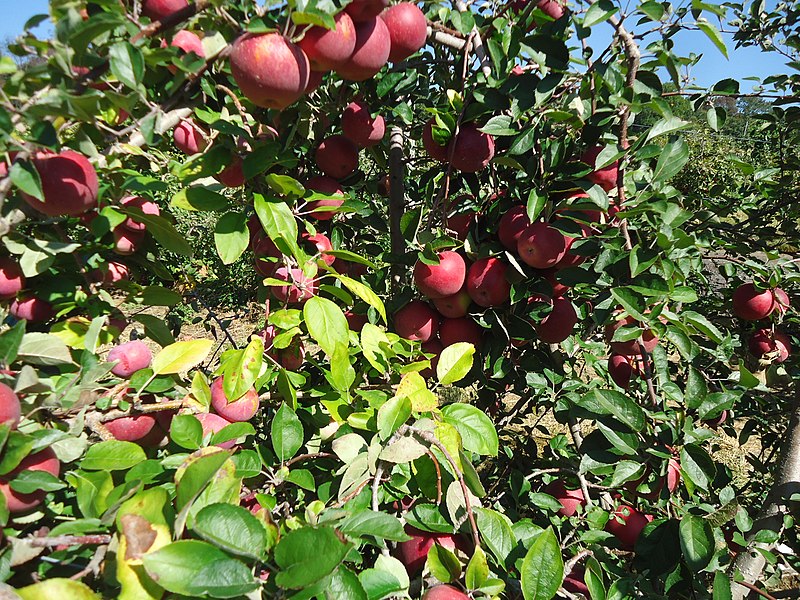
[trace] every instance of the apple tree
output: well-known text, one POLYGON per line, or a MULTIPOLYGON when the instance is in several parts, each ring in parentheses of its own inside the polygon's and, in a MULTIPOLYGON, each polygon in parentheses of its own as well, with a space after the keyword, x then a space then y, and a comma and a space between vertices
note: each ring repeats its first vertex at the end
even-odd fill
POLYGON ((742 96, 736 81, 723 78, 708 90, 686 89, 682 72, 706 57, 682 53, 677 35, 705 36, 726 55, 721 29, 737 26, 736 42, 772 51, 771 36, 783 31, 790 54, 797 46, 788 4, 766 14, 758 7, 643 1, 465 3, 299 0, 273 6, 245 0, 50 0, 50 14, 33 17, 0 61, 0 311, 0 518, 4 526, 0 565, 4 595, 13 598, 310 598, 459 600, 469 598, 740 598, 798 586, 796 509, 800 491, 800 410, 795 381, 797 261, 797 111, 792 78, 770 77, 776 91, 753 120, 779 142, 769 154, 714 156, 735 179, 692 183, 687 130, 699 126, 707 136, 725 135, 726 103, 742 96), (190 257, 202 247, 256 274, 262 320, 237 337, 211 310, 198 315, 217 336, 191 336, 166 326, 163 309, 188 304, 173 257, 190 257), (175 228, 176 218, 199 213, 215 222, 212 239, 188 239, 175 228), (53 39, 38 39, 30 30, 49 17, 53 39), (669 98, 686 97, 678 114, 669 98))

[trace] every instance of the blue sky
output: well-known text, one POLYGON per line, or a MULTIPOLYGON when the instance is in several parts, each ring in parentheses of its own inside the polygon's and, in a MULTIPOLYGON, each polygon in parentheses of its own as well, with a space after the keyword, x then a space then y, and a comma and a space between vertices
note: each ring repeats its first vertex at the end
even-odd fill
MULTIPOLYGON (((692 69, 691 74, 699 86, 709 86, 721 79, 732 78, 742 82, 741 88, 743 92, 752 90, 753 83, 743 79, 754 75, 762 77, 768 75, 787 71, 784 60, 776 53, 761 53, 757 48, 734 49, 729 35, 724 36, 728 49, 730 58, 726 60, 723 56, 700 31, 688 31, 680 33, 677 39, 676 49, 679 53, 686 54, 693 52, 704 55, 699 64, 692 69)), ((0 39, 16 36, 21 32, 24 24, 34 14, 47 12, 48 0, 3 1, 3 18, 0 22, 0 39)), ((601 24, 592 29, 598 32, 592 37, 610 35, 610 26, 601 24)), ((52 25, 47 24, 37 30, 38 35, 43 35, 52 30, 52 25)))

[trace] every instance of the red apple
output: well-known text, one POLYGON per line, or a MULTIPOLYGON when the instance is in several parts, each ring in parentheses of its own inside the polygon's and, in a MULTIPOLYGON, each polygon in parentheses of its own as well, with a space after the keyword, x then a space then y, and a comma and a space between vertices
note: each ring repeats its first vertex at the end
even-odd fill
POLYGON ((519 239, 523 233, 531 224, 526 207, 521 205, 516 205, 507 211, 501 218, 498 224, 498 236, 503 246, 510 251, 516 252, 518 248, 518 243, 519 239))
POLYGON ((511 286, 506 278, 507 266, 501 261, 493 256, 476 261, 469 269, 466 280, 468 293, 475 303, 483 307, 491 307, 501 305, 509 300, 511 286))
POLYGON ((445 228, 454 233, 456 238, 462 241, 466 240, 468 233, 477 220, 478 214, 476 211, 471 209, 465 210, 463 206, 471 204, 475 197, 468 195, 462 195, 447 202, 443 222, 445 228))
MULTIPOLYGON (((354 51, 347 62, 335 70, 344 79, 352 81, 364 81, 373 77, 387 62, 389 55, 391 44, 388 30, 383 20, 377 17, 355 22, 356 36, 356 42, 354 51)), ((352 6, 352 2, 348 7, 352 6)))
POLYGON ((372 116, 368 106, 364 103, 360 101, 355 101, 348 105, 345 110, 342 117, 342 128, 344 136, 360 147, 368 147, 376 145, 383 139, 385 132, 385 123, 384 118, 380 115, 372 116))
POLYGON ((128 280, 130 277, 130 272, 128 266, 125 264, 114 260, 108 261, 103 269, 98 270, 97 275, 99 280, 100 280, 105 284, 113 284, 123 280, 128 280))
POLYGON ((632 550, 645 527, 652 518, 639 511, 632 507, 623 504, 614 510, 609 520, 606 525, 605 530, 615 536, 619 542, 621 547, 626 550, 632 550))
MULTIPOLYGON (((160 216, 160 211, 159 206, 151 200, 134 196, 128 196, 120 199, 120 204, 127 208, 135 208, 140 209, 145 215, 160 216)), ((144 231, 146 227, 145 223, 136 220, 136 217, 128 217, 121 226, 130 231, 144 231)))
POLYGON ((48 216, 77 216, 96 208, 99 184, 95 169, 86 157, 72 150, 65 150, 58 154, 46 151, 37 153, 31 163, 40 176, 44 202, 24 193, 20 195, 31 207, 48 216))
POLYGON ((140 248, 145 236, 145 231, 133 231, 128 229, 123 226, 119 226, 113 230, 112 234, 114 238, 114 252, 123 256, 127 256, 135 253, 140 248))
POLYGON ((545 279, 550 285, 552 289, 551 297, 555 298, 563 296, 566 292, 570 290, 571 288, 558 281, 556 277, 557 270, 555 268, 551 268, 544 271, 543 275, 545 279))
MULTIPOLYGON (((186 54, 191 52, 202 58, 206 57, 201 39, 193 32, 186 30, 180 30, 174 36, 169 46, 176 47, 186 54)), ((167 68, 173 74, 177 73, 177 67, 171 63, 167 68)), ((162 40, 162 49, 167 47, 166 40, 162 40)))
POLYGON ((433 138, 432 128, 435 124, 435 119, 430 119, 423 128, 422 137, 422 143, 425 150, 431 158, 440 162, 446 162, 448 158, 448 145, 439 145, 433 138))
POLYGON ((436 544, 454 552, 456 548, 456 542, 453 534, 424 532, 409 525, 405 525, 405 533, 413 538, 397 544, 396 556, 406 568, 410 576, 413 576, 422 570, 425 564, 429 550, 436 544))
MULTIPOLYGON (((193 415, 201 422, 203 437, 209 436, 210 437, 221 430, 225 427, 231 424, 231 422, 216 414, 210 413, 202 413, 193 415)), ((222 443, 216 444, 219 448, 228 449, 234 448, 235 440, 230 440, 222 443)))
POLYGON ((271 286, 272 293, 279 301, 291 304, 301 304, 317 294, 318 284, 317 279, 307 277, 300 268, 289 268, 285 266, 281 266, 274 270, 273 278, 292 283, 289 285, 275 285, 271 286))
POLYGON ((434 299, 433 303, 438 312, 444 317, 453 319, 463 317, 467 315, 469 307, 472 301, 466 286, 465 286, 455 294, 441 298, 434 299))
POLYGON ((0 423, 9 425, 13 430, 18 424, 21 417, 21 406, 18 397, 12 388, 3 383, 0 383, 0 423))
POLYGON ((143 341, 135 340, 116 346, 110 350, 107 359, 108 363, 117 361, 117 364, 111 369, 111 373, 121 378, 126 379, 130 377, 136 372, 150 366, 152 359, 152 354, 147 345, 143 341))
POLYGON ((310 94, 320 86, 323 80, 325 72, 311 70, 309 74, 308 84, 305 89, 305 94, 310 94))
POLYGON ((323 72, 336 69, 346 63, 354 52, 356 41, 356 30, 353 21, 347 12, 341 12, 334 17, 335 27, 331 30, 319 26, 315 26, 309 29, 297 44, 307 55, 311 70, 318 72, 323 72))
POLYGON ((216 412, 218 414, 228 421, 235 422, 239 422, 248 421, 254 417, 259 407, 259 398, 258 394, 254 388, 248 389, 243 395, 236 399, 230 402, 223 389, 223 377, 221 376, 215 379, 211 386, 211 405, 216 412))
POLYGON ((203 133, 193 120, 183 120, 173 130, 173 139, 176 147, 187 155, 193 155, 202 152, 206 148, 208 144, 203 133))
POLYGON ((426 378, 433 377, 436 372, 437 364, 438 366, 439 357, 444 348, 441 342, 437 339, 433 338, 421 344, 421 348, 424 353, 434 355, 430 359, 430 367, 420 371, 420 375, 426 378))
POLYGON ((563 507, 558 510, 558 514, 568 517, 575 515, 579 506, 585 507, 586 501, 580 488, 574 489, 568 489, 565 482, 561 478, 550 483, 544 488, 544 492, 556 498, 563 507))
POLYGON ((562 583, 563 589, 569 592, 577 594, 582 594, 587 598, 591 597, 588 587, 585 582, 585 568, 579 565, 575 565, 569 574, 566 575, 562 583))
POLYGON ((455 587, 448 585, 437 585, 428 589, 422 596, 422 600, 470 600, 469 596, 455 587))
POLYGON ((549 344, 557 344, 562 342, 567 339, 574 329, 578 319, 577 314, 570 300, 562 297, 551 299, 537 294, 531 297, 529 302, 534 301, 545 302, 552 305, 552 310, 545 316, 541 322, 535 325, 536 333, 542 341, 549 344))
POLYGON ((218 181, 227 187, 231 188, 235 188, 243 186, 246 180, 243 170, 243 162, 240 156, 234 156, 230 164, 217 174, 215 177, 218 181))
POLYGON ((162 21, 173 14, 188 6, 189 4, 188 0, 143 0, 142 5, 142 14, 154 21, 162 21))
POLYGON ((277 33, 249 34, 240 37, 234 42, 230 57, 231 72, 242 93, 255 105, 264 108, 282 110, 297 101, 305 92, 309 79, 310 67, 308 57, 299 47, 277 33))
POLYGON ((149 414, 142 414, 140 415, 123 417, 104 423, 105 426, 116 440, 123 441, 135 442, 140 440, 148 435, 156 424, 156 420, 154 416, 149 414))
POLYGON ((719 415, 713 418, 704 420, 702 421, 703 425, 710 428, 715 430, 724 423, 726 422, 729 415, 727 410, 723 410, 719 415))
POLYGON ((331 196, 342 196, 341 200, 333 198, 312 201, 308 203, 309 216, 318 220, 323 221, 331 220, 337 214, 335 210, 324 211, 319 209, 325 207, 329 207, 335 209, 339 208, 344 202, 344 192, 337 181, 331 177, 323 176, 317 176, 308 180, 305 184, 306 188, 315 192, 331 196))
POLYGON ((608 372, 613 381, 619 386, 624 389, 628 389, 632 378, 640 375, 640 371, 637 358, 620 354, 613 354, 609 357, 608 366, 608 372))
POLYGON ((395 313, 394 320, 395 331, 402 337, 409 340, 425 342, 434 337, 438 329, 439 321, 437 313, 429 306, 424 302, 417 300, 413 300, 395 313))
POLYGON ((10 258, 0 257, 0 299, 7 299, 14 298, 18 292, 22 290, 25 284, 25 278, 19 265, 16 261, 10 258))
POLYGON ((0 477, 0 491, 6 498, 7 508, 12 515, 26 512, 40 504, 44 498, 45 492, 41 490, 26 494, 14 491, 10 486, 10 482, 19 473, 25 471, 44 471, 58 478, 60 471, 60 463, 53 450, 48 447, 38 452, 27 456, 20 462, 18 466, 9 473, 0 477))
POLYGON ((483 170, 487 166, 494 156, 495 150, 495 144, 492 136, 479 131, 477 125, 473 123, 467 123, 460 126, 455 142, 452 159, 452 167, 462 172, 473 173, 483 170))
POLYGON ((464 283, 466 275, 466 265, 463 258, 457 252, 446 250, 438 254, 439 264, 427 264, 418 259, 414 269, 414 280, 417 287, 423 295, 431 299, 442 298, 458 293, 461 289, 464 283))
POLYGON ((749 351, 757 358, 762 359, 768 358, 772 362, 781 363, 788 359, 791 353, 791 342, 789 337, 780 331, 767 328, 763 328, 756 331, 750 338, 748 344, 749 351))
POLYGON ((335 260, 335 255, 327 253, 333 249, 330 239, 322 233, 317 233, 312 235, 307 232, 303 232, 301 235, 301 240, 313 245, 315 252, 319 254, 322 261, 329 266, 333 264, 335 260))
POLYGON ((389 55, 389 60, 396 63, 405 59, 418 51, 427 43, 427 22, 424 14, 415 4, 408 2, 400 2, 384 11, 381 16, 388 29, 391 42, 391 47, 389 55))
POLYGON ((31 323, 43 323, 52 319, 56 313, 51 304, 45 300, 31 295, 26 295, 14 299, 9 308, 9 313, 16 318, 21 320, 25 320, 31 323))
POLYGON ((255 262, 254 264, 256 272, 263 277, 272 277, 278 265, 276 261, 267 259, 280 259, 283 255, 271 239, 266 234, 262 234, 253 246, 255 262))
POLYGON ((482 344, 483 330, 471 317, 462 317, 460 318, 446 318, 442 320, 439 329, 439 336, 443 347, 447 347, 453 344, 461 342, 471 343, 476 349, 480 349, 482 344))
POLYGON ((640 323, 630 316, 623 317, 625 318, 615 320, 606 326, 605 333, 606 340, 609 344, 613 353, 636 357, 641 355, 641 351, 639 347, 639 340, 635 339, 623 342, 612 342, 615 331, 623 326, 627 327, 636 326, 645 328, 640 337, 646 352, 651 353, 658 343, 658 338, 653 331, 640 323))
POLYGON ((568 248, 567 238, 557 229, 544 222, 537 222, 528 226, 518 238, 517 251, 522 261, 535 268, 544 269, 555 266, 564 256, 568 248))
POLYGON ((316 150, 315 157, 316 164, 325 175, 337 179, 343 179, 352 174, 358 166, 358 148, 352 141, 341 135, 333 135, 322 141, 316 150))
POLYGON ((733 309, 734 314, 740 318, 753 321, 765 318, 775 309, 775 298, 771 289, 758 290, 753 283, 748 283, 740 286, 736 289, 732 297, 733 309))
POLYGON ((367 315, 354 313, 351 309, 343 312, 348 323, 349 329, 356 332, 361 332, 365 324, 369 322, 367 315))
MULTIPOLYGON (((587 176, 590 181, 600 186, 607 192, 617 187, 618 168, 619 164, 617 160, 609 165, 594 171, 587 176)), ((580 159, 584 163, 594 168, 598 156, 604 148, 603 146, 596 146, 584 152, 580 159)))
POLYGON ((369 20, 380 15, 389 4, 388 0, 353 0, 345 6, 345 10, 355 22, 369 20))
POLYGON ((772 291, 774 298, 775 302, 775 306, 774 310, 778 312, 779 315, 783 315, 788 311, 791 306, 790 298, 786 292, 780 288, 774 288, 772 291))

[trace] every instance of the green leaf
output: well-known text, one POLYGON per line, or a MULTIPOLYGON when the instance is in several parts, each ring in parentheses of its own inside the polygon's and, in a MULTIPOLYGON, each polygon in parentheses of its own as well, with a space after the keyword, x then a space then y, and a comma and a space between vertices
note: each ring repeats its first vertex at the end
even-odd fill
POLYGON ((146 226, 147 230, 155 239, 160 244, 166 249, 176 253, 180 255, 189 257, 193 256, 194 250, 186 239, 184 235, 178 232, 170 221, 163 217, 158 215, 145 214, 139 208, 119 208, 120 212, 133 216, 146 226))
POLYGON ((645 413, 634 401, 622 393, 612 390, 594 389, 585 394, 576 402, 578 406, 596 415, 610 415, 633 431, 641 431, 645 424, 645 413))
POLYGON ((40 175, 31 162, 18 160, 11 165, 10 174, 11 182, 21 191, 33 197, 42 202, 45 202, 40 175))
POLYGON ((64 342, 55 335, 46 333, 36 332, 25 333, 18 349, 18 354, 17 359, 28 363, 45 366, 50 366, 67 365, 73 363, 72 358, 68 348, 64 342))
POLYGON ((193 529, 200 537, 229 552, 239 555, 258 559, 262 557, 267 546, 267 533, 262 523, 245 508, 225 503, 216 503, 204 507, 195 517, 193 529))
POLYGON ((586 12, 583 22, 583 27, 589 28, 602 22, 606 21, 617 12, 618 8, 609 0, 599 0, 599 1, 591 4, 586 12))
POLYGON ((11 482, 10 487, 15 491, 24 494, 29 494, 41 490, 48 492, 61 489, 67 486, 60 479, 45 471, 37 470, 20 471, 11 482))
POLYGON ((679 172, 685 166, 689 159, 689 147, 683 139, 677 139, 666 144, 659 156, 654 173, 653 178, 654 182, 663 182, 668 180, 679 172))
POLYGON ((275 575, 275 581, 279 587, 297 589, 302 588, 318 581, 329 574, 341 564, 351 546, 342 542, 333 528, 323 526, 317 528, 305 527, 291 531, 284 535, 276 546, 274 554, 275 562, 281 570, 275 575))
POLYGON ((198 339, 176 342, 162 349, 154 358, 151 367, 155 375, 176 374, 187 371, 201 363, 206 358, 214 343, 211 339, 198 339))
POLYGON ((484 542, 489 549, 501 565, 505 563, 516 544, 516 540, 512 529, 510 520, 504 515, 494 510, 483 508, 475 508, 474 510, 479 531, 484 542))
POLYGON ((203 541, 191 540, 180 540, 169 544, 154 552, 145 554, 142 558, 145 570, 161 587, 173 593, 196 598, 207 596, 214 598, 234 598, 256 590, 260 585, 245 564, 228 556, 225 552, 203 541))
POLYGON ((672 133, 688 127, 690 123, 677 117, 672 116, 659 120, 648 132, 646 141, 649 141, 658 136, 672 133))
POLYGON ((198 453, 190 456, 176 473, 176 495, 175 502, 177 510, 182 510, 190 505, 201 493, 230 458, 231 452, 214 447, 211 452, 203 454, 198 453))
POLYGON ((479 130, 484 133, 497 136, 514 136, 519 133, 517 130, 511 127, 512 119, 510 116, 504 115, 493 116, 483 127, 482 126, 479 130))
POLYGON ((90 471, 103 471, 126 470, 147 459, 143 449, 133 442, 110 440, 94 444, 90 446, 80 464, 81 468, 90 471))
POLYGON ((302 445, 303 441, 303 428, 299 419, 293 410, 287 405, 283 403, 276 413, 271 425, 271 435, 273 448, 281 463, 293 457, 302 445))
POLYGON ((466 569, 465 578, 466 587, 471 590, 478 589, 482 587, 489 577, 489 569, 486 555, 482 548, 476 547, 466 569))
POLYGON ((693 571, 699 572, 708 565, 714 553, 714 540, 713 533, 710 523, 704 519, 687 513, 681 520, 679 528, 679 536, 682 552, 687 563, 693 571))
POLYGON ((109 50, 109 62, 110 70, 118 80, 128 87, 134 89, 138 87, 142 80, 144 73, 144 58, 140 50, 129 43, 129 42, 123 41, 112 45, 109 50))
POLYGON ((249 232, 247 226, 247 217, 242 213, 227 213, 220 218, 216 225, 214 235, 215 245, 219 256, 223 263, 227 265, 237 261, 248 247, 249 241, 249 232))
POLYGON ((703 18, 699 18, 696 23, 698 27, 709 39, 725 57, 726 59, 729 58, 726 46, 721 34, 717 27, 703 18))
POLYGON ((270 238, 282 252, 288 255, 292 255, 303 265, 305 257, 297 243, 298 235, 297 222, 289 206, 284 202, 269 202, 261 194, 254 194, 254 206, 260 222, 270 238))
POLYGON ((347 287, 350 292, 361 299, 374 308, 382 318, 385 324, 387 321, 385 307, 383 302, 379 296, 368 286, 360 282, 343 275, 336 275, 339 280, 347 287))
POLYGON ((718 571, 715 574, 713 584, 713 591, 712 600, 732 600, 732 595, 730 579, 724 572, 718 571))
POLYGON ((409 540, 409 536, 405 534, 402 523, 396 516, 370 510, 362 510, 340 522, 337 529, 346 535, 353 537, 373 536, 378 538, 401 542, 409 540))
POLYGON ((395 396, 382 405, 378 410, 377 418, 378 432, 382 440, 386 440, 398 429, 406 422, 411 415, 412 409, 411 400, 405 396, 395 396))
POLYGON ((196 450, 202 445, 203 437, 202 425, 194 415, 186 414, 184 415, 175 415, 172 419, 170 425, 170 438, 173 442, 182 447, 191 450, 196 450))
POLYGON ((265 176, 265 181, 269 187, 279 195, 293 197, 302 197, 305 193, 305 189, 302 184, 290 176, 271 173, 265 176))
POLYGON ((710 127, 715 131, 719 131, 726 121, 727 113, 723 107, 710 107, 707 112, 707 121, 710 127))
POLYGON ((426 562, 426 568, 435 578, 444 583, 448 583, 459 578, 461 574, 461 564, 459 560, 453 552, 436 543, 428 550, 426 562))
POLYGON ((459 342, 450 345, 443 350, 440 355, 436 370, 439 382, 443 385, 449 385, 458 381, 464 378, 472 368, 475 349, 471 343, 463 342, 459 342))
POLYGON ((337 344, 349 345, 349 328, 345 317, 340 307, 330 300, 315 295, 307 301, 303 308, 303 316, 310 335, 329 357, 333 356, 337 344))
POLYGON ((687 444, 681 449, 680 458, 681 471, 687 480, 694 486, 707 490, 715 475, 716 467, 714 462, 705 450, 693 444, 687 444))
POLYGON ((482 455, 497 456, 499 448, 499 440, 497 432, 491 420, 483 411, 472 405, 463 403, 449 404, 441 410, 445 421, 455 427, 461 436, 463 445, 466 450, 482 455))
POLYGON ((427 412, 435 410, 438 406, 438 399, 436 395, 427 388, 427 384, 424 378, 417 372, 412 371, 404 375, 397 387, 395 393, 395 397, 405 397, 409 399, 411 403, 412 412, 427 412))
POLYGON ((529 549, 523 561, 521 569, 521 582, 523 597, 527 600, 549 600, 555 596, 561 585, 564 575, 563 570, 564 566, 560 546, 553 530, 550 526, 538 535, 529 549))

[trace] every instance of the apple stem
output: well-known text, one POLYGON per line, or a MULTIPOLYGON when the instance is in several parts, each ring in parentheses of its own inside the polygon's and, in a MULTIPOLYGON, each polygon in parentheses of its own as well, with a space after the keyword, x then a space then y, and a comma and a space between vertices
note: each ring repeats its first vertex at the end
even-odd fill
POLYGON ((95 535, 87 535, 81 536, 67 535, 48 537, 37 537, 33 536, 21 539, 20 541, 33 547, 42 548, 61 546, 94 545, 96 544, 105 545, 111 542, 112 536, 105 534, 99 534, 95 535))

